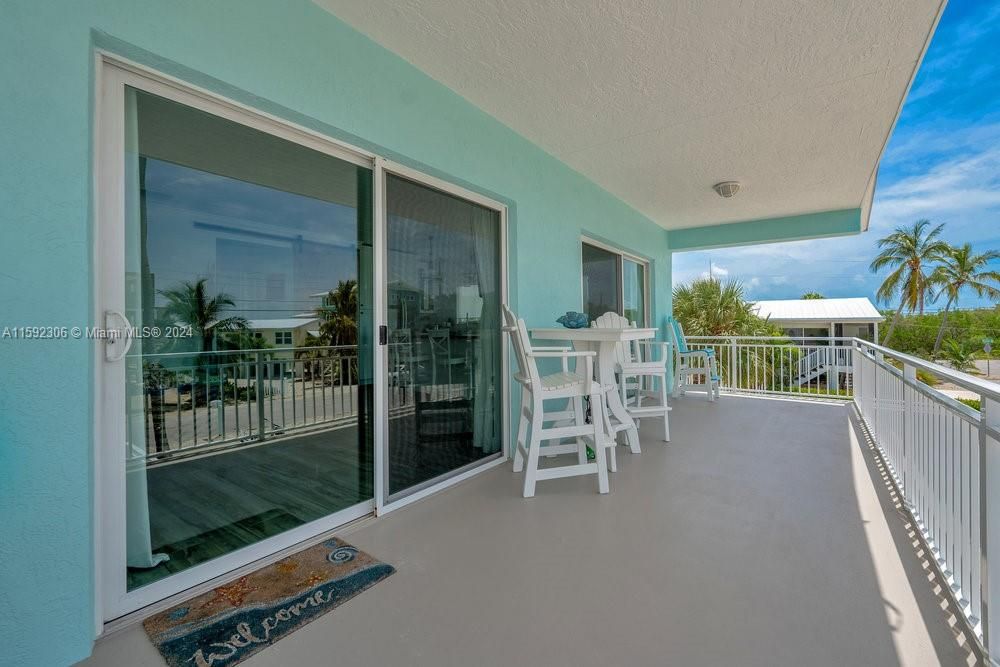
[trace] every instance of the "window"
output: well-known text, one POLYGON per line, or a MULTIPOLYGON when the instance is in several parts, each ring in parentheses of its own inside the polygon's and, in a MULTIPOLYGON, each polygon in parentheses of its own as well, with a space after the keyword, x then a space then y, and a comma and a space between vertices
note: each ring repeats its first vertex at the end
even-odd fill
POLYGON ((646 326, 648 322, 648 262, 610 248, 586 241, 582 245, 582 267, 583 310, 592 320, 609 311, 621 314, 638 326, 646 326))
POLYGON ((275 344, 280 345, 292 345, 292 331, 275 331, 275 344))

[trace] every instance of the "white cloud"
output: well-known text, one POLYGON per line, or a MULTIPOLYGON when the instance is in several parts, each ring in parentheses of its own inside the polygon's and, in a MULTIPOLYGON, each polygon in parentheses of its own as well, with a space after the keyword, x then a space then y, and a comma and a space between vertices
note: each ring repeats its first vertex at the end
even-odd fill
POLYGON ((718 280, 726 278, 730 272, 726 267, 713 264, 711 266, 711 275, 707 269, 699 274, 699 278, 706 279, 711 277, 718 280))
POLYGON ((872 226, 890 227, 924 217, 937 221, 961 218, 966 214, 981 213, 986 209, 1000 208, 1000 145, 994 145, 975 154, 958 157, 942 162, 923 174, 902 179, 878 192, 872 211, 872 226))

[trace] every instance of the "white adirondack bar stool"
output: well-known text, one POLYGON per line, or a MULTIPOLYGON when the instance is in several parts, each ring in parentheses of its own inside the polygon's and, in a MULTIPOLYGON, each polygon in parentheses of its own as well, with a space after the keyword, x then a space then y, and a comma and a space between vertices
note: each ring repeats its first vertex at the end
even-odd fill
MULTIPOLYGON (((669 343, 656 341, 631 341, 631 343, 621 343, 617 345, 615 373, 619 376, 619 389, 622 402, 631 417, 640 425, 640 420, 645 417, 662 417, 664 428, 664 441, 669 442, 669 407, 667 395, 667 364, 669 343), (653 398, 656 402, 652 404, 643 405, 643 398, 653 398), (654 353, 656 349, 660 350, 658 360, 654 353), (628 393, 634 390, 631 400, 628 393), (658 379, 658 390, 655 386, 658 379)), ((634 323, 615 312, 607 312, 592 322, 590 327, 622 329, 635 327, 634 323)))
MULTIPOLYGON (((524 321, 518 318, 504 305, 505 331, 511 336, 518 370, 514 378, 523 387, 513 472, 525 471, 523 497, 534 497, 536 481, 582 475, 597 474, 599 493, 609 493, 608 456, 614 457, 613 438, 609 435, 603 395, 614 388, 604 387, 593 379, 595 352, 577 352, 565 347, 532 347, 524 321), (578 463, 538 469, 539 457, 574 453, 578 463), (563 371, 541 376, 536 361, 542 358, 561 359, 563 371), (569 409, 545 410, 544 402, 559 399, 568 399, 569 409), (586 423, 583 402, 584 396, 589 398, 592 412, 591 423, 586 423), (589 439, 595 452, 595 461, 588 464, 586 448, 589 439), (569 370, 569 358, 577 360, 574 371, 569 370), (564 444, 561 440, 575 438, 575 443, 564 444)), ((612 458, 612 469, 617 466, 612 458)))
POLYGON ((668 320, 668 329, 675 346, 675 374, 673 396, 678 396, 688 390, 696 390, 705 391, 710 402, 720 395, 720 378, 714 351, 710 349, 701 349, 693 350, 688 348, 681 324, 671 316, 668 320))

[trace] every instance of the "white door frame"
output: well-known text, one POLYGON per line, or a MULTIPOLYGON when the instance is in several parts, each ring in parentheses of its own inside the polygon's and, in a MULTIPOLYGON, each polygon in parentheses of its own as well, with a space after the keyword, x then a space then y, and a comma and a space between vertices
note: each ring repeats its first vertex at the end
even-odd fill
POLYGON ((509 379, 507 346, 503 344, 503 424, 501 453, 478 466, 390 504, 384 502, 388 489, 384 486, 388 422, 385 347, 378 345, 379 325, 386 323, 385 274, 385 174, 387 170, 500 211, 501 218, 501 302, 507 303, 507 206, 481 195, 401 165, 391 163, 371 153, 103 51, 97 51, 94 140, 94 326, 103 327, 107 311, 125 311, 124 264, 124 122, 126 85, 184 104, 373 170, 374 282, 375 320, 373 328, 375 413, 374 436, 374 498, 170 576, 130 592, 126 590, 125 507, 125 363, 105 361, 105 343, 94 344, 94 480, 95 636, 102 634, 106 624, 125 615, 141 614, 143 608, 193 588, 368 515, 395 509, 504 462, 508 454, 509 379))

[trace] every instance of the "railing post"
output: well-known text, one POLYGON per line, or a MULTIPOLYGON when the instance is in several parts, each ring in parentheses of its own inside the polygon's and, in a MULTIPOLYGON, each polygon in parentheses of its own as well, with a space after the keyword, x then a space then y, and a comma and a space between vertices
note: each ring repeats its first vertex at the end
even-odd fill
POLYGON ((730 360, 727 369, 727 374, 729 377, 727 383, 732 389, 738 389, 738 376, 734 375, 735 366, 737 357, 737 344, 735 338, 729 338, 730 356, 730 360))
POLYGON ((982 395, 980 415, 980 501, 982 624, 983 640, 990 662, 995 665, 1000 664, 1000 443, 997 432, 1000 428, 1000 402, 982 395))
POLYGON ((898 473, 902 481, 903 495, 904 502, 912 509, 913 505, 912 472, 910 466, 910 445, 909 441, 915 433, 914 397, 915 391, 911 384, 917 382, 916 369, 911 365, 904 363, 903 368, 902 398, 903 404, 903 418, 901 442, 901 468, 898 473))
POLYGON ((856 339, 851 342, 852 351, 851 360, 851 383, 852 399, 863 417, 862 400, 860 376, 861 374, 859 349, 856 339))
POLYGON ((263 386, 264 360, 264 353, 259 350, 256 354, 256 368, 255 389, 257 408, 258 440, 263 441, 265 438, 265 410, 263 386))

